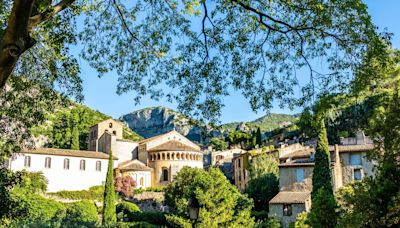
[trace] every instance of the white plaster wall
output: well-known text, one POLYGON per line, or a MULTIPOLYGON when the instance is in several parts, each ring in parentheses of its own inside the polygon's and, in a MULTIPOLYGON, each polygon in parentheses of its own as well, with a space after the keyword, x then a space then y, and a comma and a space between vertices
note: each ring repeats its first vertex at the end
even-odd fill
POLYGON ((134 158, 134 153, 138 146, 138 143, 132 142, 118 141, 118 140, 113 144, 111 145, 111 149, 113 153, 114 156, 118 157, 118 159, 119 163, 130 160, 133 160, 134 158))
POLYGON ((151 173, 151 171, 129 171, 131 172, 126 172, 122 175, 124 176, 129 175, 134 179, 137 184, 137 188, 147 188, 151 187, 152 178, 151 173), (143 186, 142 184, 141 186, 140 179, 143 178, 144 182, 143 186))
MULTIPOLYGON (((21 153, 13 156, 10 162, 10 169, 14 171, 19 171, 24 169, 31 172, 36 172, 41 171, 48 180, 48 192, 54 192, 64 190, 84 190, 97 185, 103 185, 105 182, 108 165, 108 159, 87 158, 53 155, 31 154, 25 154, 21 153), (24 167, 24 162, 25 156, 31 156, 31 167, 24 167), (64 158, 70 158, 70 165, 69 170, 64 170, 64 158), (80 160, 86 160, 86 169, 83 171, 79 170, 80 160), (45 157, 51 157, 51 168, 45 168, 45 157), (101 171, 96 171, 96 161, 101 161, 101 171)), ((117 167, 117 160, 114 160, 114 167, 117 167)))

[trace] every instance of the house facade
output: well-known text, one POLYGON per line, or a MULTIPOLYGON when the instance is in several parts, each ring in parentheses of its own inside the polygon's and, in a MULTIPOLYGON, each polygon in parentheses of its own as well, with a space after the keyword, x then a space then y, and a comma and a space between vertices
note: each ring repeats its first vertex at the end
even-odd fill
MULTIPOLYGON (((278 218, 284 227, 289 227, 290 223, 294 222, 298 214, 304 211, 309 211, 311 207, 312 176, 314 165, 314 149, 305 147, 303 150, 296 150, 290 153, 286 153, 280 156, 279 173, 279 183, 280 191, 269 203, 269 216, 273 216, 278 218)), ((357 136, 358 140, 350 139, 342 139, 342 143, 359 143, 357 144, 349 144, 329 146, 331 161, 332 183, 334 191, 351 182, 361 180, 365 177, 374 175, 373 170, 374 162, 367 159, 366 155, 369 151, 373 150, 374 146, 368 138, 361 131, 357 136)))
MULTIPOLYGON (((48 181, 48 192, 55 192, 63 190, 78 190, 89 189, 90 187, 104 184, 108 166, 109 155, 99 152, 73 150, 46 148, 39 148, 35 150, 25 150, 20 153, 14 153, 7 163, 8 168, 13 171, 19 171, 24 170, 31 172, 42 172, 48 181)), ((117 158, 114 156, 114 167, 117 167, 117 158)))

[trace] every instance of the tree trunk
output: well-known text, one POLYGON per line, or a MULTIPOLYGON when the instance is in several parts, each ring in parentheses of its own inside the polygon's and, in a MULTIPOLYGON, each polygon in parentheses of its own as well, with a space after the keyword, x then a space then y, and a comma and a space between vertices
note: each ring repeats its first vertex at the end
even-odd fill
POLYGON ((20 56, 28 49, 34 45, 35 42, 36 41, 29 36, 28 28, 28 24, 32 9, 34 0, 14 0, 12 9, 5 32, 0 44, 0 88, 4 87, 8 78, 9 78, 14 69, 17 62, 20 56))

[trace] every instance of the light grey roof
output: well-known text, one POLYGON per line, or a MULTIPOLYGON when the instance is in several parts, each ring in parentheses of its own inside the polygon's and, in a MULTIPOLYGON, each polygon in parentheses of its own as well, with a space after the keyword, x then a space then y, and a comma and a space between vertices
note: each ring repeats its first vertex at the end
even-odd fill
POLYGON ((119 170, 124 171, 152 171, 153 169, 147 166, 143 163, 136 159, 134 160, 128 161, 121 163, 118 167, 119 170))
POLYGON ((275 197, 269 201, 269 204, 277 204, 294 203, 292 204, 301 203, 305 203, 306 200, 310 198, 310 192, 298 192, 284 191, 280 191, 275 197))

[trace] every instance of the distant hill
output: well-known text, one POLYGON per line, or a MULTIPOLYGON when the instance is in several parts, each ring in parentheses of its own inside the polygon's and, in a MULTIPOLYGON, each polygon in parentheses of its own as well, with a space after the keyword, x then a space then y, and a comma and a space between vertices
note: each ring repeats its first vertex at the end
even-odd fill
POLYGON ((269 132, 279 128, 285 127, 295 123, 298 118, 296 115, 282 114, 270 113, 253 121, 247 122, 236 122, 224 124, 221 125, 221 129, 232 131, 233 131, 239 128, 239 129, 243 130, 243 128, 251 129, 256 130, 259 126, 262 132, 269 132))

